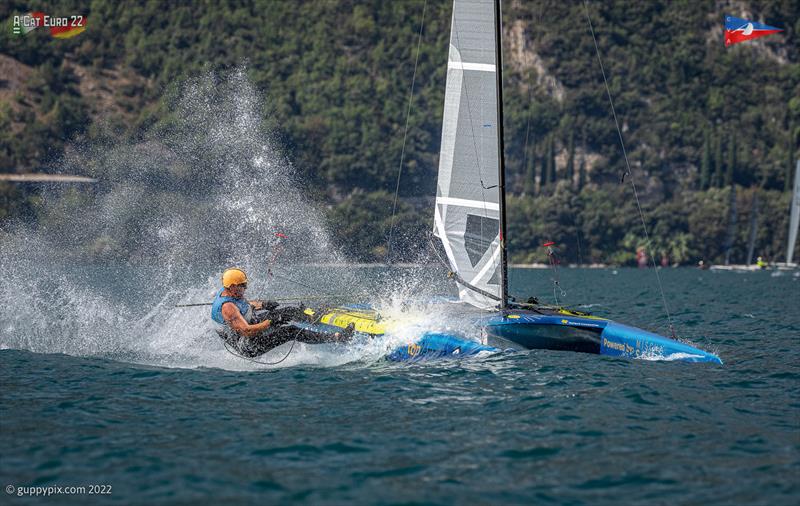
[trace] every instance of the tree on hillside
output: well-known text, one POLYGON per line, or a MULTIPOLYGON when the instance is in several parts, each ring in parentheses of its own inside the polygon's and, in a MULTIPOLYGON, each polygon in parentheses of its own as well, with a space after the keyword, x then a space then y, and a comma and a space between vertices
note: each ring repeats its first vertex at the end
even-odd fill
POLYGON ((536 161, 535 157, 532 152, 527 158, 527 165, 524 178, 525 177, 523 185, 523 193, 530 196, 534 196, 536 191, 536 161))
POLYGON ((732 133, 728 139, 728 152, 726 164, 726 169, 725 173, 724 186, 729 186, 734 184, 734 177, 736 169, 736 139, 735 134, 732 133))
POLYGON ((577 188, 578 192, 582 191, 587 181, 586 153, 587 152, 586 139, 585 129, 582 133, 582 139, 581 143, 582 147, 581 157, 578 172, 578 184, 577 188))
POLYGON ((565 177, 571 188, 574 183, 574 162, 575 154, 574 129, 570 129, 568 144, 568 150, 566 166, 565 173, 566 171, 565 177))
POLYGON ((738 212, 737 212, 736 189, 736 185, 731 184, 730 186, 728 210, 728 222, 725 241, 723 246, 725 255, 724 258, 725 265, 729 265, 735 238, 738 212))
POLYGON ((714 137, 714 161, 715 169, 712 181, 711 186, 718 188, 723 187, 723 166, 722 143, 722 136, 718 132, 714 137))
POLYGON ((704 131, 704 138, 702 156, 700 166, 700 177, 698 189, 702 191, 708 189, 710 181, 711 163, 711 151, 708 130, 704 131))
POLYGON ((549 173, 549 169, 547 161, 548 159, 546 148, 543 157, 542 155, 540 166, 540 176, 539 193, 543 192, 548 183, 549 173))

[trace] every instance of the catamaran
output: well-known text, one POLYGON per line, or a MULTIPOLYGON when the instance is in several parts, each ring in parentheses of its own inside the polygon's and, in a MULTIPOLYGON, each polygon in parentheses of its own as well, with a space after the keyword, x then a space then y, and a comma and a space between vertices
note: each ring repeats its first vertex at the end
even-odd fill
MULTIPOLYGON (((508 292, 504 163, 501 37, 502 32, 500 0, 455 0, 453 7, 433 231, 440 240, 458 291, 459 301, 443 305, 443 313, 470 322, 479 332, 482 342, 476 343, 458 334, 439 330, 428 332, 389 354, 391 360, 414 360, 446 356, 459 356, 503 349, 531 349, 564 350, 622 357, 722 363, 716 355, 658 334, 566 308, 535 303, 516 303, 508 292)), ((320 324, 341 327, 353 324, 356 331, 374 334, 382 333, 388 324, 370 309, 344 307, 321 316, 320 324)))

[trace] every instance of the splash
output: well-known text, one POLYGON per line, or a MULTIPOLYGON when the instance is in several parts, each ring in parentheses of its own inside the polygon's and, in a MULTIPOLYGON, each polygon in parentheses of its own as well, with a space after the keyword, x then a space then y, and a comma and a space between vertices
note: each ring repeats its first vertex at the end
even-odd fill
POLYGON ((201 355, 218 351, 218 343, 206 344, 205 327, 197 328, 198 312, 178 312, 171 306, 186 299, 208 301, 213 293, 218 273, 227 265, 239 265, 263 280, 271 258, 278 265, 285 260, 341 262, 341 256, 331 248, 320 212, 298 192, 292 165, 282 154, 274 136, 262 126, 261 98, 246 78, 246 69, 240 68, 225 76, 209 73, 186 82, 168 103, 170 121, 154 126, 133 142, 103 141, 73 145, 59 165, 63 171, 97 176, 102 182, 94 193, 82 193, 73 188, 51 187, 42 192, 41 225, 35 229, 19 222, 5 229, 0 246, 3 317, 0 321, 0 346, 41 352, 122 357, 129 360, 161 363, 208 364, 201 355), (275 231, 288 237, 281 246, 283 258, 273 258, 278 245, 275 231))
POLYGON ((73 251, 85 251, 99 258, 126 258, 138 263, 153 262, 172 267, 205 263, 222 264, 231 263, 255 269, 277 245, 276 231, 291 237, 286 254, 305 261, 341 261, 340 257, 331 248, 319 211, 299 192, 292 165, 282 154, 274 134, 263 127, 261 99, 246 77, 246 69, 239 68, 223 78, 212 72, 188 81, 166 102, 169 113, 166 120, 153 126, 136 141, 122 144, 100 140, 71 149, 61 165, 65 171, 90 174, 102 180, 101 190, 91 196, 75 196, 57 189, 46 195, 42 235, 50 241, 69 245, 73 251))
MULTIPOLYGON (((435 292, 427 273, 329 267, 344 264, 344 256, 332 248, 321 211, 297 189, 303 186, 273 133, 264 126, 263 100, 247 78, 245 67, 224 75, 208 73, 186 82, 166 101, 169 117, 134 139, 123 143, 111 136, 72 146, 59 165, 64 172, 90 175, 102 181, 96 191, 83 193, 74 188, 52 187, 43 192, 37 229, 17 222, 0 233, 0 303, 4 307, 0 324, 0 348, 26 349, 34 352, 106 357, 124 361, 171 367, 217 367, 229 369, 255 369, 266 367, 227 353, 212 329, 206 307, 177 309, 175 303, 210 301, 218 287, 218 276, 226 266, 242 266, 251 276, 249 297, 296 297, 346 295, 350 302, 368 302, 399 324, 383 338, 358 340, 347 345, 295 345, 279 366, 342 364, 357 361, 371 362, 426 330, 446 329, 435 311, 421 302, 435 292)), ((264 355, 262 362, 272 363, 288 354, 284 346, 264 355)))

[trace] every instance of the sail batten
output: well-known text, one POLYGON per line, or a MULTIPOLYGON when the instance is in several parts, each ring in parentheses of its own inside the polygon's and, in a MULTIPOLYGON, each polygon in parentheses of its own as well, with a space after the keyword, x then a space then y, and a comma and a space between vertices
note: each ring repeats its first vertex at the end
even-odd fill
POLYGON ((488 309, 496 306, 502 295, 499 270, 500 262, 500 205, 498 138, 498 109, 495 5, 493 0, 455 0, 453 9, 442 132, 434 225, 434 234, 441 239, 452 270, 458 274, 459 299, 475 306, 488 309))
POLYGON ((453 206, 467 207, 499 211, 499 204, 495 203, 478 200, 471 200, 448 197, 438 197, 436 200, 437 203, 453 206))
POLYGON ((451 68, 459 70, 471 70, 489 72, 496 72, 496 66, 492 64, 474 63, 452 61, 448 61, 448 68, 451 68))

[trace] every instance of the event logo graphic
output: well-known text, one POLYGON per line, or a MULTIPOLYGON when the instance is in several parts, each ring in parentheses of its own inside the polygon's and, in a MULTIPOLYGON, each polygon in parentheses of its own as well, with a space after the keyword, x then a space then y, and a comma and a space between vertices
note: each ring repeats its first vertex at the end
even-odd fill
POLYGON ((86 19, 83 15, 57 16, 51 16, 38 11, 23 15, 14 15, 11 22, 12 30, 12 34, 16 36, 23 36, 41 27, 48 29, 52 37, 59 38, 71 38, 85 31, 86 27, 86 19))
POLYGON ((780 29, 760 23, 726 15, 725 18, 725 29, 724 34, 726 47, 745 41, 784 31, 780 29))

